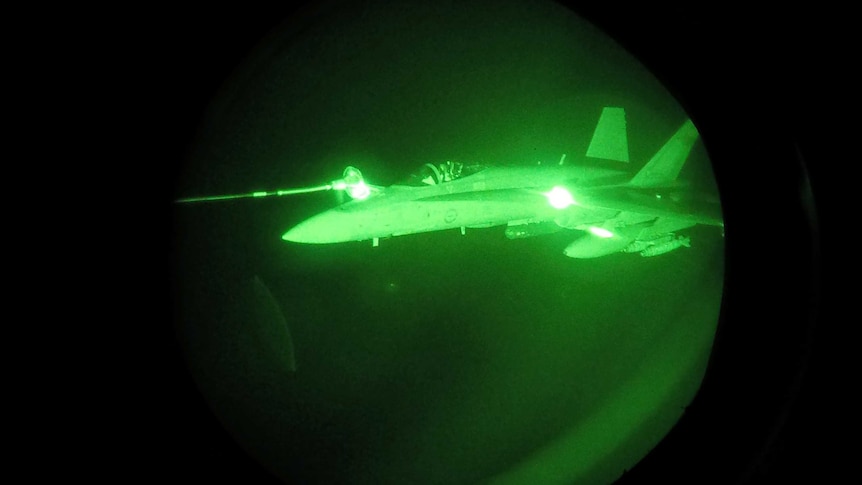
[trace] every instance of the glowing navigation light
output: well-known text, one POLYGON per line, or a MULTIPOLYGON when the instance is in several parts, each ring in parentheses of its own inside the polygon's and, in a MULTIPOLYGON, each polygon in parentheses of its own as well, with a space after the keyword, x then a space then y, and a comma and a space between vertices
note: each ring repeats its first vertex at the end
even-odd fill
POLYGON ((563 209, 571 205, 576 204, 570 192, 564 188, 556 186, 549 191, 543 194, 547 197, 551 206, 557 209, 563 209))
POLYGON ((613 237, 613 233, 606 229, 599 227, 590 227, 589 232, 599 237, 604 238, 609 238, 613 237))
POLYGON ((351 198, 361 200, 367 198, 370 194, 370 187, 365 183, 360 171, 354 167, 348 166, 344 170, 342 179, 333 183, 333 188, 337 190, 345 190, 351 198))

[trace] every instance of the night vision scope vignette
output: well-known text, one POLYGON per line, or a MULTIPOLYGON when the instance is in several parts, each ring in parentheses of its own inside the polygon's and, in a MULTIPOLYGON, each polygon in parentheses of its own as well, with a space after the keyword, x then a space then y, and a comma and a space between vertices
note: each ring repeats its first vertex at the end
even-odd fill
POLYGON ((676 101, 645 68, 597 29, 554 2, 512 2, 490 14, 481 1, 469 8, 423 2, 402 11, 378 1, 287 21, 247 59, 215 99, 188 159, 188 174, 175 201, 181 317, 176 327, 192 376, 220 423, 251 458, 278 480, 341 483, 612 483, 639 462, 671 430, 698 391, 712 347, 722 295, 724 223, 708 157, 696 127, 676 101), (602 80, 623 70, 628 76, 612 87, 602 80), (548 25, 537 34, 529 25, 548 25), (349 80, 331 74, 349 71, 349 80))

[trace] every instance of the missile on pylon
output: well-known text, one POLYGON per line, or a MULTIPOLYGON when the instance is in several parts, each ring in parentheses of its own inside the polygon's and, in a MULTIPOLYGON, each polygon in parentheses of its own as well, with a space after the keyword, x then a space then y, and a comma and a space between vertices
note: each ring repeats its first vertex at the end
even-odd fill
POLYGON ((652 245, 639 253, 643 257, 652 257, 670 252, 684 246, 686 247, 690 247, 690 238, 686 236, 678 236, 678 237, 664 243, 652 245))

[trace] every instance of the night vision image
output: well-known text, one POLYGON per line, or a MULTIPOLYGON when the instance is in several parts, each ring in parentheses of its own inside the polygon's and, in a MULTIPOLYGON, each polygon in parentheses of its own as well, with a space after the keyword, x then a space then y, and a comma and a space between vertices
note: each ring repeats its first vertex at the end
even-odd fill
POLYGON ((304 7, 268 34, 224 83, 204 114, 176 185, 172 256, 177 339, 196 387, 224 430, 265 473, 284 483, 372 484, 612 484, 636 465, 674 428, 701 387, 716 335, 724 278, 724 223, 711 162, 694 121, 657 77, 610 37, 569 9, 552 1, 345 2, 304 7))

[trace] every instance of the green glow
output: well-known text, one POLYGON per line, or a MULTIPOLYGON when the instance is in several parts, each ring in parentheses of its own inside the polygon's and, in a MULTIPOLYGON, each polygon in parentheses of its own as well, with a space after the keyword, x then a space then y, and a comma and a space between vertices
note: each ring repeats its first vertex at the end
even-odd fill
POLYGON ((361 200, 367 198, 370 194, 370 188, 364 181, 360 181, 354 185, 348 185, 346 189, 351 198, 361 200))
POLYGON ((616 107, 605 107, 602 112, 600 119, 596 127, 595 132, 587 151, 587 156, 596 158, 600 158, 625 162, 629 162, 628 143, 626 133, 625 109, 616 107))
POLYGON ((557 209, 563 209, 571 205, 576 204, 570 192, 564 188, 556 186, 549 191, 543 194, 547 197, 551 206, 557 209))
POLYGON ((248 193, 211 196, 192 197, 176 199, 174 203, 183 203, 206 202, 229 200, 248 198, 259 198, 277 196, 292 195, 330 190, 333 187, 330 185, 321 185, 319 186, 293 189, 288 189, 272 191, 259 191, 248 193))
POLYGON ((277 196, 293 195, 332 190, 346 190, 350 197, 356 199, 365 199, 370 195, 371 187, 365 183, 361 173, 357 168, 348 165, 343 172, 343 178, 332 182, 329 184, 309 187, 290 189, 284 189, 272 191, 257 191, 249 193, 182 198, 175 200, 175 203, 185 203, 219 201, 247 198, 259 198, 277 196))
POLYGON ((359 169, 352 166, 348 166, 343 170, 342 179, 332 183, 335 190, 346 190, 349 196, 354 199, 362 200, 366 198, 370 195, 371 189, 364 181, 363 177, 359 169))
MULTIPOLYGON (((721 303, 723 242, 712 228, 689 227, 693 249, 646 260, 636 254, 590 260, 565 257, 562 250, 574 241, 625 248, 627 229, 643 224, 661 234, 664 220, 642 222, 642 211, 675 207, 668 193, 658 202, 649 188, 675 174, 677 167, 638 178, 638 190, 623 188, 624 175, 638 173, 680 124, 686 113, 648 72, 595 29, 549 0, 453 3, 416 0, 421 9, 392 9, 389 2, 368 1, 356 16, 326 10, 281 25, 224 85, 190 151, 186 196, 243 190, 241 194, 179 199, 180 203, 311 194, 286 200, 227 203, 224 211, 175 206, 177 333, 192 375, 215 415, 242 448, 284 482, 380 483, 607 484, 635 465, 674 425, 698 389, 709 354, 721 303), (438 168, 448 158, 515 171, 471 172, 449 183, 438 168), (428 161, 437 176, 424 185, 421 176, 390 188, 376 186, 407 174, 428 161), (608 192, 579 171, 581 166, 618 171, 608 192), (616 207, 616 193, 630 194, 616 207), (321 42, 320 32, 336 32, 321 42)), ((672 143, 654 165, 687 155, 687 175, 709 172, 703 143, 688 144, 694 134, 686 124, 683 143, 672 143)))
POLYGON ((610 231, 606 229, 599 227, 590 227, 589 232, 599 237, 604 238, 611 238, 614 234, 610 231))

